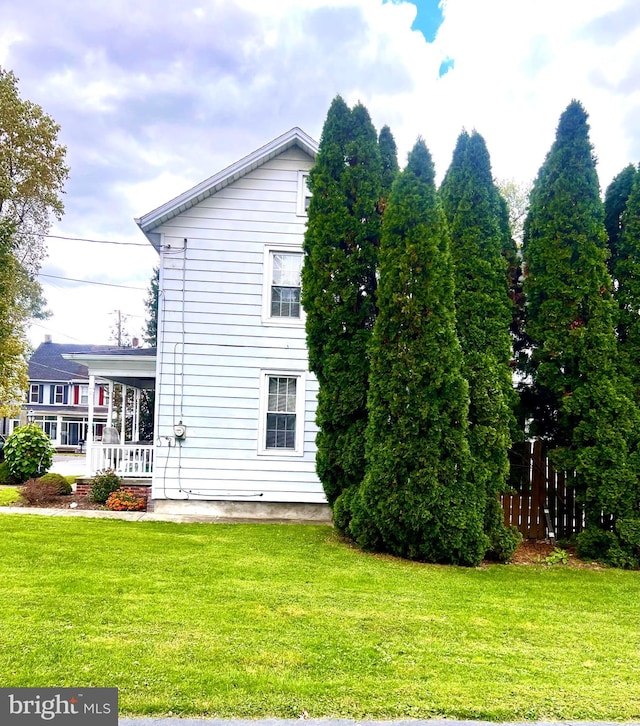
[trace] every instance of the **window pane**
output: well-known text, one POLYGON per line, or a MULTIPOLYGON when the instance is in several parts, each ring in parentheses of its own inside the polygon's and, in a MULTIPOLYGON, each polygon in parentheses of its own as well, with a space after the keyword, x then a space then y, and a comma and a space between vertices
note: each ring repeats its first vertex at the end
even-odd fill
POLYGON ((266 443, 266 448, 278 448, 295 449, 295 414, 268 413, 267 418, 266 443))
POLYGON ((300 287, 300 276, 302 260, 302 254, 273 253, 273 275, 272 284, 277 286, 300 287))
POLYGON ((275 287, 275 285, 272 289, 271 314, 272 317, 285 317, 300 318, 300 288, 275 287))

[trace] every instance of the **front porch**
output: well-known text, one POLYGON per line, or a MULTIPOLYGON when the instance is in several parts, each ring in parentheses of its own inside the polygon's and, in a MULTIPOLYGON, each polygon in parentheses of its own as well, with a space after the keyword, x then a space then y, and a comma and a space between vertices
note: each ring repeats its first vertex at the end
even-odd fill
POLYGON ((144 394, 155 390, 156 352, 155 348, 137 349, 121 350, 110 353, 74 353, 63 356, 79 362, 87 367, 89 374, 89 402, 85 464, 85 477, 92 477, 100 471, 112 469, 120 478, 142 480, 148 486, 151 482, 153 471, 153 441, 141 441, 141 401, 144 394), (96 416, 92 403, 96 379, 106 379, 109 383, 107 425, 103 430, 101 440, 96 440, 96 416), (114 405, 118 396, 120 405, 114 405))

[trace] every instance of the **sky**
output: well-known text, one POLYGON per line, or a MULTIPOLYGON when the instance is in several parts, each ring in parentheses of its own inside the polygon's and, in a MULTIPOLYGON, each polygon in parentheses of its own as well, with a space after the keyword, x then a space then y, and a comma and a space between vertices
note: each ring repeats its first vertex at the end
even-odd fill
POLYGON ((63 220, 53 223, 40 279, 53 317, 31 327, 30 340, 36 346, 49 333, 55 342, 107 344, 119 309, 127 332, 140 335, 146 315, 144 301, 157 255, 133 221, 296 125, 318 140, 329 104, 338 92, 350 105, 360 101, 368 108, 377 129, 389 125, 397 141, 401 166, 418 136, 423 136, 434 157, 438 179, 446 172, 459 131, 476 129, 487 141, 495 177, 525 184, 533 179, 553 141, 559 115, 574 97, 581 101, 589 114, 602 190, 626 164, 640 162, 640 2, 633 0, 413 0, 81 0, 0 0, 0 66, 17 74, 21 96, 41 105, 58 123, 70 168, 63 220), (107 244, 61 238, 100 240, 107 244))

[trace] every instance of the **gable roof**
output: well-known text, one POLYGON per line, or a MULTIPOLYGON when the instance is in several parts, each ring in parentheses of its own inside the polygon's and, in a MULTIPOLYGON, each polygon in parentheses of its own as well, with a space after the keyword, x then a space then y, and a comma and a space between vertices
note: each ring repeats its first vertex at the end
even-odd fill
MULTIPOLYGON (((69 360, 62 356, 77 353, 123 354, 127 355, 140 354, 149 349, 124 349, 107 345, 58 344, 51 342, 43 342, 36 350, 30 358, 28 372, 29 381, 46 381, 67 382, 78 379, 88 379, 88 371, 86 366, 73 360, 69 360)), ((155 354, 155 349, 152 353, 146 354, 155 354)))
POLYGON ((159 235, 153 231, 162 224, 194 206, 290 148, 297 146, 314 159, 318 150, 318 143, 298 127, 295 127, 280 136, 178 196, 139 218, 134 220, 159 252, 160 241, 159 235))

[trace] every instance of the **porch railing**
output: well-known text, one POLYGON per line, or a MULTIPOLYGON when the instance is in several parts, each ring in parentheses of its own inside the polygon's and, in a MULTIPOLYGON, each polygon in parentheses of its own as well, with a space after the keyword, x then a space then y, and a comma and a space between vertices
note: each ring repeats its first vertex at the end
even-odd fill
POLYGON ((90 475, 106 469, 113 469, 117 475, 123 478, 151 478, 153 471, 153 444, 128 444, 122 445, 93 443, 89 453, 90 475))

